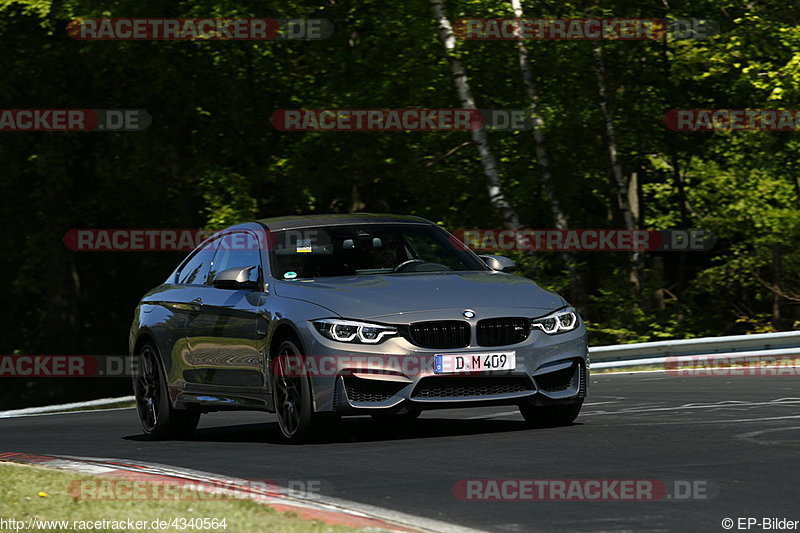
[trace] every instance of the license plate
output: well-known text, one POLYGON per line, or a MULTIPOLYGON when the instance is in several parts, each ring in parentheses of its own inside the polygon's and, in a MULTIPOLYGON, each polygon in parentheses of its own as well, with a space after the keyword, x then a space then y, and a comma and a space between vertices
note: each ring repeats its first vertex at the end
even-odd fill
POLYGON ((436 354, 434 357, 434 373, 439 374, 467 372, 476 372, 494 370, 515 370, 515 351, 509 352, 474 353, 452 354, 436 354))

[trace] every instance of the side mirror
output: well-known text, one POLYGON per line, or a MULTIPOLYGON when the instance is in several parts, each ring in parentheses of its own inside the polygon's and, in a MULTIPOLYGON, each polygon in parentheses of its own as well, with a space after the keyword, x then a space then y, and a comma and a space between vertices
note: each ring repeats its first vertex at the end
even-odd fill
POLYGON ((504 256, 492 255, 481 255, 480 257, 492 270, 509 273, 517 270, 516 264, 510 259, 504 256))
POLYGON ((260 290, 259 282, 250 280, 250 274, 252 270, 257 269, 256 265, 248 267, 237 267, 225 270, 216 275, 212 281, 212 285, 216 288, 237 290, 242 289, 260 290))

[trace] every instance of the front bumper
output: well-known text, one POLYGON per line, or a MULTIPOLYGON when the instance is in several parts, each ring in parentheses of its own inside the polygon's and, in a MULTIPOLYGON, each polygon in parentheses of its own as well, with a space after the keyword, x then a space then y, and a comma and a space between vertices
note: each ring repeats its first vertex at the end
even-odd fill
POLYGON ((309 322, 301 328, 301 339, 313 362, 310 377, 316 411, 352 414, 401 410, 405 408, 426 409, 530 403, 541 405, 570 401, 587 396, 589 372, 586 332, 583 323, 574 331, 551 336, 535 329, 524 342, 502 347, 469 346, 464 348, 435 350, 419 348, 402 337, 395 337, 377 345, 352 344, 333 341, 321 336, 309 322), (515 351, 517 367, 513 370, 452 374, 434 374, 434 355, 488 353, 515 351))

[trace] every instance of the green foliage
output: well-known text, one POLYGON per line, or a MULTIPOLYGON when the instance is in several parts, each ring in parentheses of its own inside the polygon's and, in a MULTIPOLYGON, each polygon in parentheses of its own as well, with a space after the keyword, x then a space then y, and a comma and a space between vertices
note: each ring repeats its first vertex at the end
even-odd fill
MULTIPOLYGON (((4 133, 0 139, 0 208, 8 251, 0 261, 9 278, 0 300, 4 320, 15 324, 0 342, 2 353, 123 353, 131 311, 141 293, 162 280, 179 259, 178 254, 73 254, 60 243, 67 229, 89 227, 217 227, 252 218, 311 212, 379 211, 422 215, 451 229, 499 227, 500 218, 489 205, 478 152, 467 133, 297 133, 276 131, 268 121, 273 110, 289 108, 460 107, 428 1, 289 2, 189 1, 4 0, 0 2, 0 91, 8 107, 79 108, 143 108, 153 116, 153 126, 141 133, 4 133), (151 42, 78 41, 66 36, 66 24, 74 17, 321 17, 332 21, 336 32, 325 41, 151 42)), ((674 133, 663 127, 664 111, 675 108, 791 108, 800 96, 800 35, 797 6, 712 0, 671 2, 669 13, 627 0, 598 4, 586 2, 525 2, 526 17, 625 17, 710 18, 720 23, 721 33, 711 39, 602 42, 609 98, 624 175, 637 174, 641 209, 640 226, 646 229, 703 228, 718 236, 717 246, 709 252, 643 254, 640 289, 634 290, 629 282, 630 257, 623 253, 577 253, 569 269, 559 253, 515 254, 523 273, 574 300, 590 324, 593 344, 734 333, 793 326, 800 289, 800 194, 797 132, 674 133), (675 168, 686 191, 680 198, 675 168)), ((557 193, 573 228, 620 228, 622 223, 612 182, 592 50, 597 42, 544 41, 527 43, 557 193)), ((544 193, 531 132, 491 132, 488 138, 498 159, 505 192, 527 227, 541 229, 554 226, 544 193)), ((516 43, 508 41, 464 41, 458 45, 479 108, 521 109, 529 105, 519 72, 516 43)), ((510 3, 454 0, 446 4, 451 18, 511 16, 510 3)))

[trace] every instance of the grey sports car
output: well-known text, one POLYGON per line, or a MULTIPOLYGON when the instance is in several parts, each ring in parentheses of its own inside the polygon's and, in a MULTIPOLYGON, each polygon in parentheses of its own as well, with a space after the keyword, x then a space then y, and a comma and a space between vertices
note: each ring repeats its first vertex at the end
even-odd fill
POLYGON ((273 218, 233 226, 215 234, 191 253, 162 284, 148 292, 137 306, 130 334, 130 351, 136 362, 133 383, 142 431, 156 438, 186 437, 194 431, 203 412, 244 409, 275 412, 282 437, 288 442, 302 442, 344 416, 370 414, 380 422, 410 422, 426 409, 515 404, 531 426, 568 425, 577 417, 588 389, 589 361, 585 327, 579 315, 563 298, 516 274, 513 261, 499 256, 478 256, 439 226, 419 217, 367 214, 273 218))

